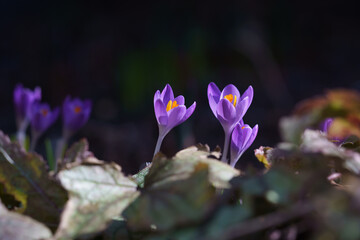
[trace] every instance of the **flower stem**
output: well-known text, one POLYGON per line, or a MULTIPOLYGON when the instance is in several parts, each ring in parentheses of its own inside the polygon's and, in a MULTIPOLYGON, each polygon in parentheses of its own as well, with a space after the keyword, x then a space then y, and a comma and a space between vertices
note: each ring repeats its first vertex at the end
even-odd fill
POLYGON ((237 159, 234 159, 230 161, 230 163, 231 167, 235 168, 236 163, 238 162, 242 155, 242 152, 238 157, 237 159))
POLYGON ((40 136, 39 134, 33 131, 32 136, 30 148, 31 153, 32 152, 34 151, 37 144, 38 140, 40 136))
POLYGON ((16 135, 17 140, 20 145, 20 146, 25 147, 26 132, 27 126, 28 128, 29 122, 25 120, 19 124, 17 125, 19 126, 16 135))
POLYGON ((221 160, 221 161, 225 163, 229 162, 227 160, 227 154, 229 147, 230 134, 226 131, 225 132, 225 138, 223 152, 221 160))
POLYGON ((156 145, 153 157, 157 154, 160 150, 161 145, 164 138, 165 137, 160 136, 162 135, 160 133, 156 144, 156 145))

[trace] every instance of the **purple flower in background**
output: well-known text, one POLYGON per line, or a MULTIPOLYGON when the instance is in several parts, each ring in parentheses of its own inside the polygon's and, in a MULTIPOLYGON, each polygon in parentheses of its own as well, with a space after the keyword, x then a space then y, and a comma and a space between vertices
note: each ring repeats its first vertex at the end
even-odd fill
POLYGON ((32 108, 32 114, 31 123, 32 135, 31 150, 34 150, 38 139, 44 131, 45 131, 55 122, 59 115, 59 108, 56 108, 52 111, 47 103, 35 103, 32 108))
POLYGON ((175 98, 171 86, 167 84, 161 93, 158 89, 154 96, 154 109, 159 128, 159 135, 157 143, 155 150, 154 155, 159 151, 163 139, 166 135, 171 129, 187 120, 191 116, 194 111, 196 106, 196 101, 187 109, 185 105, 185 101, 184 96, 180 95, 175 98))
POLYGON ((33 107, 33 111, 32 115, 31 124, 32 131, 34 131, 38 133, 42 133, 45 131, 55 122, 59 115, 59 109, 58 107, 56 108, 52 111, 47 103, 35 103, 33 107))
POLYGON ((85 100, 83 101, 77 98, 72 99, 68 96, 64 101, 63 106, 63 122, 64 130, 67 134, 71 134, 78 130, 80 128, 85 125, 85 124, 88 120, 91 112, 91 109, 92 105, 90 100, 85 100))
POLYGON ((333 122, 334 119, 332 118, 326 118, 320 125, 320 130, 325 133, 328 133, 329 128, 333 122))
POLYGON ((233 168, 234 167, 241 156, 250 146, 253 142, 257 135, 258 131, 258 125, 255 125, 252 129, 249 125, 245 124, 239 123, 235 126, 235 128, 232 134, 231 141, 230 164, 233 168))
POLYGON ((215 116, 220 122, 223 127, 225 134, 225 140, 223 153, 221 161, 226 162, 227 153, 229 145, 230 136, 236 124, 240 122, 245 114, 251 103, 253 98, 253 89, 250 85, 241 97, 239 90, 234 86, 235 85, 230 84, 225 87, 221 93, 218 87, 213 82, 208 85, 208 98, 210 107, 212 111, 215 116))
POLYGON ((19 131, 25 132, 28 125, 31 119, 32 109, 33 105, 36 101, 40 101, 41 97, 41 91, 40 87, 36 87, 33 92, 29 89, 25 88, 20 84, 18 84, 15 88, 14 93, 13 95, 15 108, 17 125, 19 131))

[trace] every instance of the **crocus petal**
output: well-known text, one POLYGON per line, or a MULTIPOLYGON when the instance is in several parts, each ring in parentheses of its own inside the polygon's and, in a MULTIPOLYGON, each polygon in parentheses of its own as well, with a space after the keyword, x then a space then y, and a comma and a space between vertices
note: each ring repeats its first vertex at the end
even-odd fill
POLYGON ((221 93, 220 99, 223 99, 226 95, 231 94, 235 96, 237 96, 237 98, 240 98, 240 93, 236 87, 232 84, 230 84, 226 86, 221 93))
POLYGON ((241 145, 241 149, 245 149, 248 142, 252 134, 253 130, 250 126, 246 124, 246 125, 241 127, 240 130, 241 134, 240 138, 238 138, 240 146, 239 144, 240 147, 241 145))
POLYGON ((236 120, 236 112, 234 107, 229 101, 225 99, 221 99, 217 107, 216 114, 217 112, 217 117, 222 125, 225 131, 230 133, 236 123, 235 118, 236 120))
POLYGON ((36 132, 40 134, 47 130, 56 120, 59 114, 59 108, 55 108, 52 112, 48 104, 43 104, 38 103, 40 104, 35 104, 32 109, 33 109, 33 113, 32 114, 33 116, 31 120, 31 126, 34 132, 36 132), (43 113, 44 109, 46 112, 46 114, 43 113))
POLYGON ((236 122, 238 122, 242 119, 249 107, 248 101, 249 103, 249 99, 250 98, 246 97, 244 99, 239 102, 238 103, 235 108, 236 112, 236 122))
POLYGON ((158 100, 160 97, 161 99, 161 94, 159 90, 157 90, 154 95, 154 106, 157 99, 158 100))
POLYGON ((186 108, 183 104, 182 106, 179 106, 170 110, 169 113, 168 123, 166 127, 166 134, 173 128, 181 123, 181 121, 186 113, 186 108))
POLYGON ((239 122, 240 126, 243 126, 244 124, 244 122, 242 118, 239 122))
POLYGON ((323 132, 327 133, 329 128, 331 125, 334 119, 332 118, 328 118, 324 120, 320 125, 320 130, 323 132))
POLYGON ((181 123, 187 120, 193 113, 196 107, 196 102, 194 102, 186 111, 186 112, 183 118, 180 123, 181 123))
POLYGON ((258 126, 257 124, 253 127, 251 135, 247 141, 247 142, 244 148, 245 150, 249 148, 254 141, 257 135, 258 131, 258 126))
POLYGON ((216 85, 216 84, 212 82, 208 85, 208 89, 207 91, 209 103, 211 109, 214 115, 217 116, 216 111, 217 105, 219 102, 221 93, 219 89, 216 85))
POLYGON ((154 109, 156 118, 159 125, 167 125, 168 123, 168 114, 166 110, 166 108, 164 104, 161 99, 159 99, 155 102, 154 107, 154 109))
POLYGON ((40 87, 36 87, 34 90, 34 95, 33 96, 34 100, 41 100, 41 88, 40 87))
POLYGON ((240 99, 242 100, 246 97, 250 98, 249 99, 248 106, 249 104, 248 108, 251 104, 253 99, 254 92, 252 87, 251 84, 248 88, 243 94, 240 99))
POLYGON ((241 155, 243 152, 243 148, 246 143, 244 142, 250 137, 252 130, 251 132, 251 128, 244 128, 244 130, 240 124, 237 124, 234 129, 232 133, 231 140, 231 151, 230 153, 231 161, 237 160, 241 155))
POLYGON ((164 88, 161 94, 161 98, 164 104, 166 104, 170 101, 168 100, 173 100, 174 98, 173 90, 172 89, 170 85, 168 83, 164 88))
POLYGON ((178 96, 173 100, 176 101, 178 105, 184 105, 185 104, 185 100, 183 96, 181 95, 178 96))
POLYGON ((234 166, 241 156, 250 146, 253 142, 257 134, 258 130, 258 125, 255 125, 253 129, 249 126, 247 124, 243 127, 239 124, 237 124, 232 134, 231 143, 231 165, 234 166))

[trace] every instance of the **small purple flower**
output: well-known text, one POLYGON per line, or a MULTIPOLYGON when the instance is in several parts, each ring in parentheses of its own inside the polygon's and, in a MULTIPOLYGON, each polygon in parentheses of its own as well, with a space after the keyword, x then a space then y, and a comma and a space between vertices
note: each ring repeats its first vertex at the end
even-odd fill
POLYGON ((31 124, 32 134, 31 145, 30 149, 31 151, 35 150, 35 147, 39 138, 42 134, 44 132, 55 122, 59 115, 60 110, 57 106, 52 112, 48 104, 44 103, 35 103, 32 108, 32 113, 31 124))
POLYGON ((35 103, 33 107, 32 117, 31 121, 31 125, 32 131, 37 133, 40 134, 47 130, 51 125, 55 122, 59 115, 59 109, 58 107, 56 108, 52 111, 47 103, 35 103))
POLYGON ((77 98, 72 99, 68 96, 64 101, 63 106, 63 122, 64 130, 69 133, 73 133, 83 126, 84 126, 87 121, 88 121, 91 111, 91 109, 92 105, 90 100, 85 100, 83 101, 77 98))
POLYGON ((320 125, 320 130, 325 133, 328 133, 329 128, 333 122, 335 120, 332 118, 326 118, 320 125))
POLYGON ((230 84, 225 87, 221 93, 218 87, 213 82, 208 85, 208 98, 210 107, 212 111, 215 116, 220 122, 223 127, 225 134, 225 138, 224 149, 222 157, 222 162, 227 162, 226 157, 228 149, 230 136, 236 124, 241 121, 252 101, 253 97, 253 89, 250 85, 241 97, 239 90, 234 86, 235 85, 230 84))
POLYGON ((249 125, 245 124, 238 123, 235 127, 235 128, 232 134, 231 141, 231 150, 230 155, 231 157, 230 164, 233 168, 234 167, 241 156, 250 146, 253 142, 257 135, 258 131, 258 125, 255 125, 252 129, 249 125))
POLYGON ((187 120, 191 116, 194 111, 196 106, 196 101, 187 109, 185 105, 185 101, 184 96, 180 95, 175 98, 171 86, 167 84, 161 93, 158 89, 154 96, 154 109, 159 128, 159 136, 154 155, 159 151, 163 139, 171 129, 177 126, 187 120))
POLYGON ((32 109, 34 103, 41 100, 41 91, 40 87, 36 87, 33 92, 29 89, 25 88, 20 84, 18 84, 15 88, 14 90, 13 97, 15 107, 16 117, 17 124, 19 131, 26 131, 28 124, 31 119, 32 109))

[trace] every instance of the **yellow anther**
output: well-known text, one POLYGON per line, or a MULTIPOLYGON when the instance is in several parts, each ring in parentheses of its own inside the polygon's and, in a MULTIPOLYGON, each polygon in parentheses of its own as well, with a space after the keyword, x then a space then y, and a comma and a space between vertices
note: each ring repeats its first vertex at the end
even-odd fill
POLYGON ((240 128, 243 129, 246 127, 244 126, 242 127, 240 128))
POLYGON ((171 108, 172 109, 179 106, 177 103, 177 101, 174 101, 171 108))
POLYGON ((167 112, 174 108, 179 106, 177 103, 177 101, 168 100, 170 101, 168 103, 166 109, 167 112))
POLYGON ((170 99, 167 105, 166 110, 167 112, 171 110, 172 105, 172 101, 170 99))
POLYGON ((229 94, 224 97, 226 99, 231 103, 232 103, 232 101, 235 108, 237 99, 236 95, 229 94), (234 99, 234 103, 233 101, 234 99))

